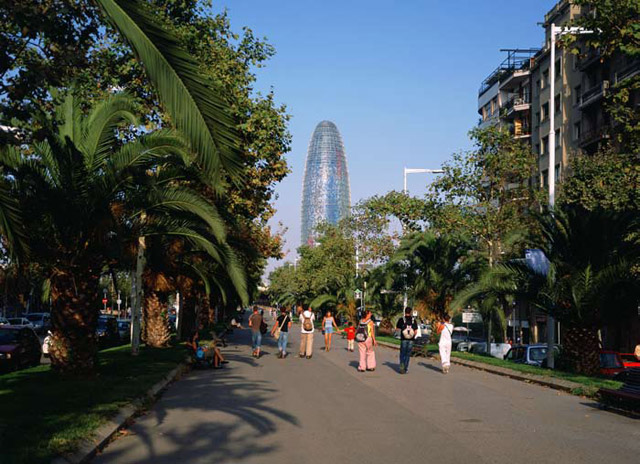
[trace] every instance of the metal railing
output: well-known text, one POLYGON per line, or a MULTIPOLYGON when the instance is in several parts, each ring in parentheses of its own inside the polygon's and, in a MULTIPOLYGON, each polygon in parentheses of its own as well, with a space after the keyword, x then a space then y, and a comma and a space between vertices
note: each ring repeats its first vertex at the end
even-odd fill
POLYGON ((583 107, 594 102, 605 95, 609 87, 609 81, 602 81, 589 89, 582 93, 580 97, 580 107, 583 107))

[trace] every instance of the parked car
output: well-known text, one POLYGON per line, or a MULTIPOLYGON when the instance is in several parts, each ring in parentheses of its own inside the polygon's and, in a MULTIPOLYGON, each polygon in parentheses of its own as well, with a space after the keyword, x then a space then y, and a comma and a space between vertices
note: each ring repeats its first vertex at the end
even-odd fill
POLYGON ((452 350, 457 350, 460 343, 469 342, 470 340, 470 330, 465 327, 454 327, 453 331, 451 335, 452 343, 452 350))
POLYGON ((41 352, 39 339, 33 329, 23 326, 9 326, 5 325, 0 327, 0 369, 5 370, 16 370, 39 365, 41 358, 41 352))
POLYGON ((120 336, 119 336, 117 319, 115 316, 99 315, 96 333, 98 339, 98 343, 101 348, 104 348, 118 345, 120 341, 120 336))
MULTIPOLYGON (((508 351, 504 357, 504 359, 515 363, 533 365, 533 366, 546 367, 547 363, 547 358, 548 346, 545 344, 535 344, 533 345, 515 345, 508 351)), ((559 347, 555 345, 554 350, 556 354, 559 353, 559 347)))
POLYGON ((638 368, 640 368, 640 360, 632 353, 619 353, 622 362, 625 369, 638 368))
POLYGON ((4 317, 0 317, 0 325, 9 325, 9 323, 8 319, 4 317))
POLYGON ((33 324, 27 318, 23 317, 16 317, 14 318, 8 318, 9 324, 15 326, 20 326, 33 327, 33 324))
MULTIPOLYGON (((504 359, 504 357, 511 348, 511 345, 507 343, 491 343, 491 349, 490 356, 500 359, 504 359)), ((487 354, 487 346, 486 342, 476 342, 471 345, 469 352, 475 354, 487 354)))
POLYGON ((620 374, 625 370, 620 354, 614 351, 606 350, 602 350, 600 353, 600 374, 604 376, 611 377, 615 377, 620 374))
POLYGON ((34 330, 38 333, 43 333, 50 328, 51 322, 50 313, 30 313, 25 315, 24 317, 29 320, 32 325, 34 330))
POLYGON ((126 342, 130 341, 131 333, 131 319, 118 319, 117 322, 119 336, 121 342, 126 342))

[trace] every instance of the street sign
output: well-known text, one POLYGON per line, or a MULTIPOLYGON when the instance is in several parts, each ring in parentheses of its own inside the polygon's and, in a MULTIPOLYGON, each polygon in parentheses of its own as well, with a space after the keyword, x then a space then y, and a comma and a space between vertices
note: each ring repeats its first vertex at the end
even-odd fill
POLYGON ((362 292, 360 290, 356 290, 355 293, 355 297, 356 299, 360 299, 362 296, 362 292))
POLYGON ((482 316, 480 313, 472 312, 463 312, 462 315, 462 323, 482 323, 483 319, 482 320, 482 316))
POLYGON ((103 304, 105 304, 109 301, 108 300, 107 298, 103 298, 102 301, 103 304))

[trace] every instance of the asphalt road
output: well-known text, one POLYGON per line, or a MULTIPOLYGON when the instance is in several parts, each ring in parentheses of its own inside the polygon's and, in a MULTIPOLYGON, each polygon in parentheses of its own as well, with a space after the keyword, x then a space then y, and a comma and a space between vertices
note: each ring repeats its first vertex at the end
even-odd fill
POLYGON ((314 356, 309 360, 297 358, 299 326, 294 326, 289 345, 293 354, 284 360, 278 359, 275 341, 269 336, 263 344, 264 354, 258 361, 250 357, 249 330, 235 331, 232 344, 224 351, 230 362, 223 370, 197 370, 170 387, 156 405, 95 459, 94 463, 244 463, 374 463, 418 462, 435 463, 599 463, 616 464, 640 462, 640 420, 598 409, 592 401, 537 386, 454 365, 449 375, 442 375, 434 362, 414 358, 408 375, 398 375, 397 351, 379 347, 377 351, 378 367, 375 372, 357 373, 357 354, 345 351, 346 341, 334 335, 334 348, 325 354, 320 333, 316 334, 314 356))

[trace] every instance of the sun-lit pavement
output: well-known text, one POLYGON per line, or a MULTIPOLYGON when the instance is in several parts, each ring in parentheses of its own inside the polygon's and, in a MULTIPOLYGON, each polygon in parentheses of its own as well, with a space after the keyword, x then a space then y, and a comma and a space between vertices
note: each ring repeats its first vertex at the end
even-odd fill
POLYGON ((345 351, 346 341, 334 335, 334 348, 328 354, 320 350, 324 344, 317 332, 313 359, 307 360, 296 357, 299 326, 294 326, 290 346, 292 354, 285 360, 278 359, 275 340, 268 336, 263 357, 257 361, 250 357, 249 330, 235 331, 231 344, 225 351, 231 363, 221 370, 198 370, 171 386, 149 413, 139 418, 129 431, 106 448, 94 462, 99 463, 340 463, 393 463, 414 462, 437 463, 638 463, 640 459, 640 420, 597 409, 592 401, 510 379, 456 366, 448 376, 442 375, 433 362, 413 358, 409 375, 398 375, 397 351, 378 347, 377 354, 379 365, 375 372, 357 373, 357 354, 345 351))

